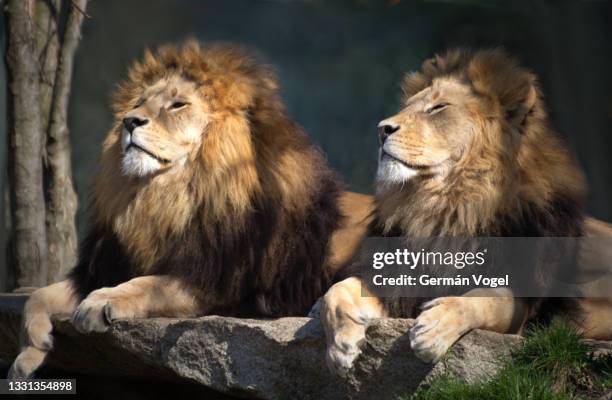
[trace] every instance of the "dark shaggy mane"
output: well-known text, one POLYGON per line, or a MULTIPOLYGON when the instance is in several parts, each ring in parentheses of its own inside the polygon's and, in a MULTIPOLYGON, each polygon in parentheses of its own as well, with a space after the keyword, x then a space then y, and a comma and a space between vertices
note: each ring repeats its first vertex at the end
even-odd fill
POLYGON ((83 299, 92 291, 98 288, 115 286, 132 278, 133 276, 129 258, 116 236, 110 230, 97 226, 92 226, 79 248, 79 260, 76 266, 69 272, 68 277, 79 299, 83 299))
MULTIPOLYGON (((490 231, 483 233, 482 237, 548 237, 552 236, 565 237, 577 237, 582 235, 584 217, 581 204, 567 197, 560 195, 544 210, 533 204, 524 205, 522 211, 519 215, 505 216, 501 217, 499 226, 492 227, 490 231)), ((560 311, 573 311, 576 303, 571 299, 552 299, 530 298, 526 300, 532 308, 533 317, 540 321, 546 321, 560 311)), ((403 318, 416 318, 420 312, 419 306, 434 297, 423 298, 389 297, 382 300, 390 317, 403 318)), ((555 273, 555 259, 572 259, 575 254, 551 254, 547 252, 544 256, 546 263, 538 262, 533 272, 533 278, 537 281, 533 284, 541 289, 545 294, 549 284, 548 278, 555 273)), ((380 221, 374 220, 371 225, 370 234, 374 236, 399 237, 404 236, 400 229, 394 229, 388 234, 383 234, 380 228, 380 221)), ((352 277, 359 273, 357 265, 352 265, 350 273, 352 277)))
MULTIPOLYGON (((304 315, 329 286, 333 277, 325 270, 329 239, 341 221, 341 214, 337 205, 341 187, 334 173, 327 169, 323 169, 311 203, 300 218, 285 214, 264 198, 254 200, 256 207, 250 215, 244 229, 239 232, 228 234, 228 229, 220 224, 206 231, 195 226, 154 265, 150 274, 165 274, 174 276, 201 293, 218 294, 216 297, 229 302, 216 308, 211 312, 220 315, 245 316, 279 316, 304 315)), ((80 251, 80 260, 69 276, 80 299, 86 297, 91 291, 103 287, 115 286, 137 276, 124 248, 110 230, 94 226, 82 244, 80 251)))
POLYGON ((221 315, 246 316, 278 316, 305 315, 316 300, 329 286, 331 278, 324 268, 328 249, 327 245, 340 220, 340 212, 337 207, 337 200, 340 192, 338 183, 330 172, 326 172, 316 190, 316 196, 301 218, 284 214, 276 207, 265 199, 256 200, 257 207, 249 217, 243 230, 235 234, 229 234, 226 227, 218 225, 213 228, 213 237, 209 237, 201 230, 193 230, 185 242, 170 250, 166 258, 161 259, 153 268, 153 274, 168 274, 183 279, 198 290, 217 293, 225 299, 231 299, 229 304, 219 306, 212 312, 221 315))

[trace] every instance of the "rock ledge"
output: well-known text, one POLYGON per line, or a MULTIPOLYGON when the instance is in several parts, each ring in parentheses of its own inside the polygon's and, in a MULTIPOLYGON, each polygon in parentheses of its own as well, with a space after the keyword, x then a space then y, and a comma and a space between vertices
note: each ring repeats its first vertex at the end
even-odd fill
MULTIPOLYGON (((377 320, 367 328, 367 344, 349 377, 344 380, 331 376, 325 364, 323 331, 318 320, 307 318, 283 318, 275 320, 242 319, 209 316, 189 320, 172 319, 124 320, 115 322, 108 333, 84 335, 77 333, 69 322, 59 320, 54 323, 56 350, 50 355, 49 366, 85 374, 128 377, 154 377, 162 380, 197 383, 224 393, 240 397, 274 399, 394 398, 398 395, 412 392, 421 384, 442 373, 449 373, 471 382, 495 373, 512 346, 520 341, 519 337, 475 330, 460 340, 445 359, 434 367, 415 358, 411 351, 406 333, 412 323, 411 319, 377 320)), ((0 359, 11 362, 18 352, 17 340, 22 308, 26 297, 21 295, 0 295, 0 359)))

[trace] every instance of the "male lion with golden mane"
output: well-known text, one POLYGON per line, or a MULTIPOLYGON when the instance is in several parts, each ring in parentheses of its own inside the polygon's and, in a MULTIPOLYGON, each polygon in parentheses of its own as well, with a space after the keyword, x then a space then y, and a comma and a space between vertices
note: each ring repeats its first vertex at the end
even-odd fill
MULTIPOLYGON (((586 193, 583 177, 566 148, 550 128, 535 76, 499 50, 471 51, 455 50, 425 62, 420 72, 408 74, 403 83, 404 107, 401 112, 379 123, 380 152, 376 186, 376 204, 370 234, 374 236, 426 237, 557 236, 581 236, 585 228, 582 205, 586 193)), ((411 346, 417 356, 425 361, 436 361, 465 333, 474 329, 485 329, 504 333, 519 332, 529 318, 537 314, 540 300, 515 298, 510 289, 474 289, 468 296, 440 297, 427 302, 418 298, 382 298, 362 296, 362 282, 357 271, 348 268, 344 273, 348 278, 334 285, 322 299, 321 316, 326 332, 328 348, 327 359, 331 370, 343 376, 351 367, 365 338, 365 326, 369 320, 384 316, 417 318, 410 332, 411 346)), ((586 337, 611 338, 612 307, 609 299, 580 299, 578 326, 586 337)), ((589 222, 591 231, 597 231, 599 222, 589 222)))
POLYGON ((9 372, 12 378, 31 377, 53 346, 51 316, 72 316, 73 325, 81 332, 106 331, 112 321, 122 318, 191 317, 212 314, 239 316, 280 316, 305 315, 317 298, 329 288, 334 270, 342 263, 365 230, 356 221, 368 207, 367 197, 342 192, 335 176, 327 166, 324 158, 299 127, 288 118, 278 94, 277 82, 269 68, 258 64, 242 52, 230 47, 204 47, 191 41, 182 48, 162 47, 156 54, 146 53, 143 62, 134 64, 114 96, 115 122, 103 145, 99 171, 95 180, 89 232, 81 247, 79 261, 66 280, 35 291, 25 306, 23 348, 9 372), (351 209, 351 214, 344 218, 342 208, 351 209))

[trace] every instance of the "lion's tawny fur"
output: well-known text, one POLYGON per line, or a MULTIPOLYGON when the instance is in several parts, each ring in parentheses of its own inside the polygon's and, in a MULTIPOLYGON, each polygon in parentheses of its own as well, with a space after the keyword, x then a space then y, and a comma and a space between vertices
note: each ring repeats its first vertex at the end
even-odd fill
POLYGON ((377 197, 379 224, 384 232, 396 230, 407 236, 463 235, 467 236, 542 235, 576 235, 585 191, 584 179, 565 146, 550 126, 535 76, 500 50, 485 50, 477 51, 455 50, 426 61, 420 71, 408 74, 402 83, 405 100, 431 85, 433 80, 450 77, 467 84, 481 100, 468 111, 477 119, 478 127, 470 147, 443 179, 417 179, 404 185, 380 190, 377 197), (540 226, 533 230, 538 221, 524 219, 546 217, 548 226, 540 226), (516 113, 525 115, 518 127, 512 119, 516 113), (523 110, 527 102, 529 110, 523 110))
MULTIPOLYGON (((142 62, 135 63, 113 97, 117 122, 104 142, 99 170, 95 182, 92 212, 93 233, 83 246, 81 265, 106 243, 105 252, 118 246, 115 256, 101 255, 109 263, 119 264, 114 281, 149 273, 175 274, 204 291, 217 291, 222 298, 217 306, 231 308, 251 297, 270 303, 271 314, 303 312, 325 286, 329 278, 324 271, 330 235, 337 226, 340 216, 337 205, 339 186, 318 149, 312 145, 301 129, 288 118, 277 91, 278 85, 271 69, 256 62, 241 50, 225 46, 204 46, 190 41, 183 48, 163 47, 156 53, 147 52, 142 62), (182 168, 145 178, 126 176, 120 172, 121 150, 121 118, 137 105, 143 90, 170 75, 177 75, 195 84, 209 122, 201 137, 200 149, 182 168)), ((105 281, 102 272, 85 273, 87 266, 72 274, 84 294, 105 281)))

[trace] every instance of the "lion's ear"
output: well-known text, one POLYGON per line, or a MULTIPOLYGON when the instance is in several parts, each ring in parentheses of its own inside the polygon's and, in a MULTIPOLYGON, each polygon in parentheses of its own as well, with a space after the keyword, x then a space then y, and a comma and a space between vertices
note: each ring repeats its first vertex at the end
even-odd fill
POLYGON ((538 92, 534 84, 530 82, 525 90, 524 88, 522 95, 507 109, 507 116, 509 123, 516 127, 520 131, 524 124, 526 118, 533 110, 536 105, 538 97, 538 92))

